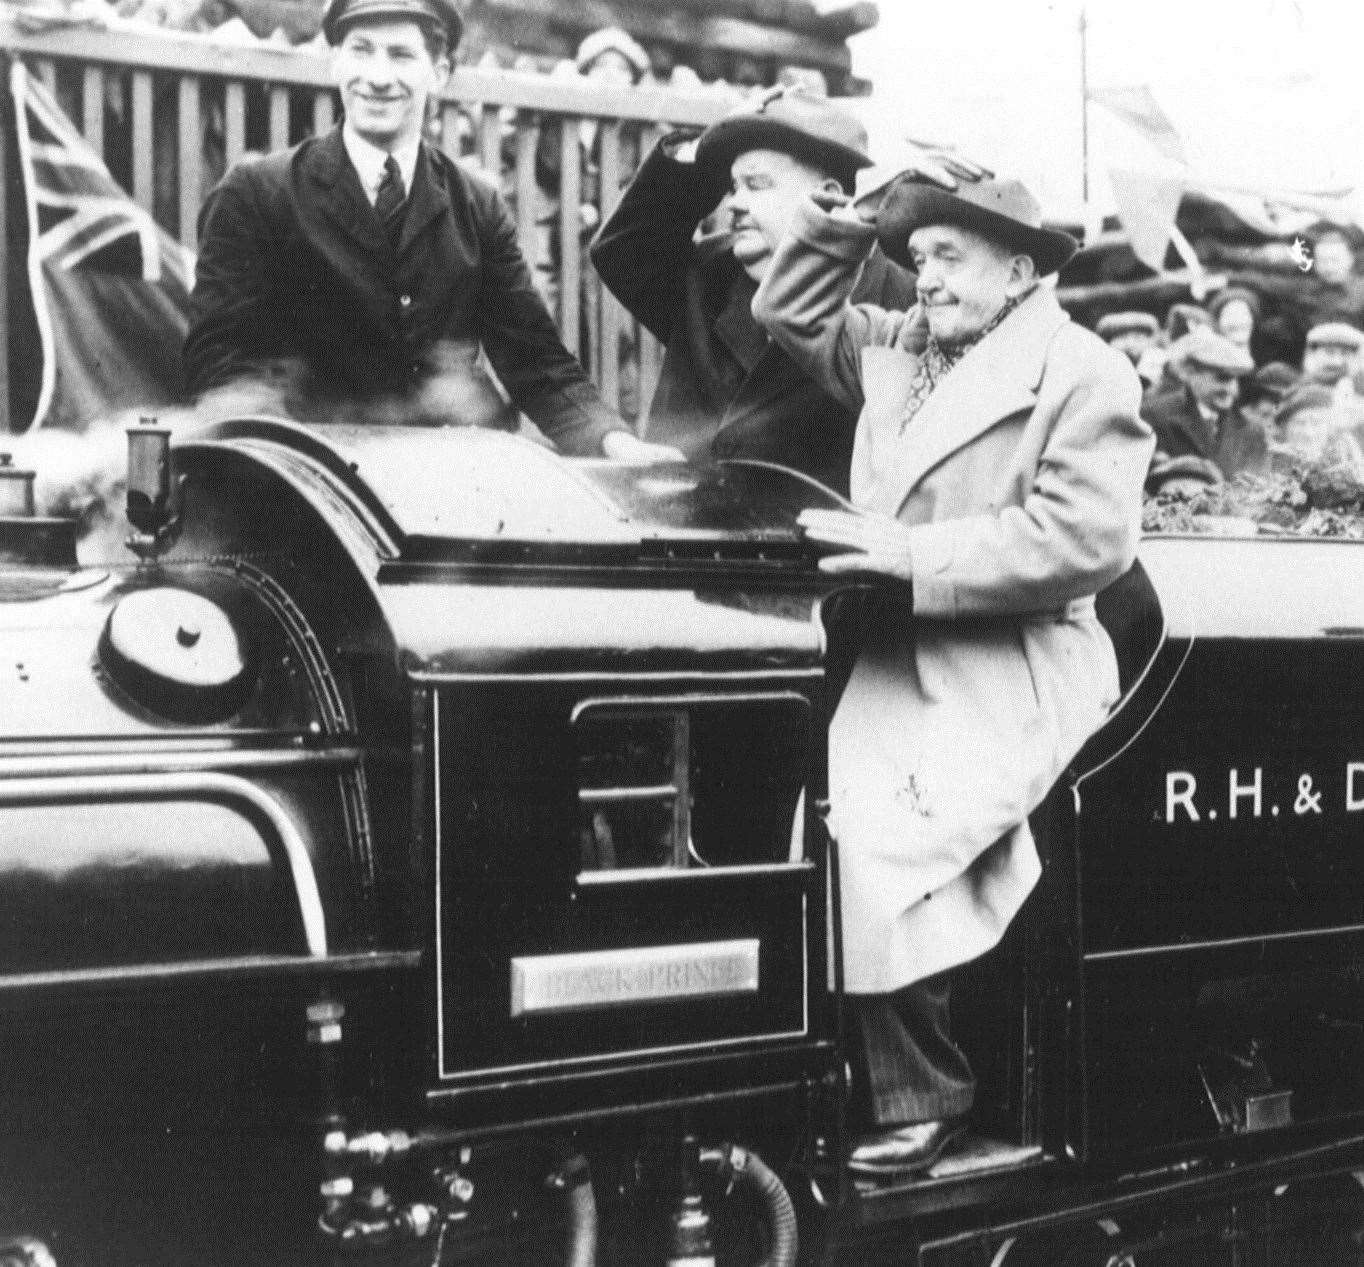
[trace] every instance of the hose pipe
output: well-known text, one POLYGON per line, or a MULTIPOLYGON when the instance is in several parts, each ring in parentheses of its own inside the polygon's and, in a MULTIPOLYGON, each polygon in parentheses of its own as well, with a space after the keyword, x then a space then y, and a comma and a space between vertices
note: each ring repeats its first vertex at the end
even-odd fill
POLYGON ((565 1267, 595 1267, 598 1247, 598 1217, 589 1164, 581 1153, 572 1156, 546 1179, 547 1186, 564 1192, 569 1216, 569 1228, 565 1267))
POLYGON ((767 1212, 771 1249, 756 1267, 795 1267, 798 1249, 798 1224, 793 1202, 780 1177, 755 1153, 737 1145, 725 1144, 718 1150, 704 1150, 701 1155, 701 1161, 719 1165, 722 1178, 728 1177, 743 1183, 761 1199, 767 1212))

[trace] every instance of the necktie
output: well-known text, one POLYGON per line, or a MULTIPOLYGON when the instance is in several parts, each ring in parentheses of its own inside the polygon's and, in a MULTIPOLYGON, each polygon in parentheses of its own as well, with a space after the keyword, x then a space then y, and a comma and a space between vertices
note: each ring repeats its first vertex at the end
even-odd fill
POLYGON ((396 250, 401 238, 405 194, 399 165, 393 155, 389 154, 385 159, 383 174, 377 193, 375 208, 391 244, 396 250))

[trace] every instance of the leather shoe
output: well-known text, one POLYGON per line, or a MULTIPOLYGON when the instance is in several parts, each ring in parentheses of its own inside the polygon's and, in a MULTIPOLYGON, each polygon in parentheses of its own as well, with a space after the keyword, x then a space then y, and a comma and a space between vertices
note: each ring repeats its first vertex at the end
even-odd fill
POLYGON ((877 1175, 901 1175, 926 1170, 936 1162, 948 1144, 965 1129, 965 1120, 959 1118, 916 1123, 862 1137, 853 1148, 848 1161, 849 1169, 857 1173, 877 1175))

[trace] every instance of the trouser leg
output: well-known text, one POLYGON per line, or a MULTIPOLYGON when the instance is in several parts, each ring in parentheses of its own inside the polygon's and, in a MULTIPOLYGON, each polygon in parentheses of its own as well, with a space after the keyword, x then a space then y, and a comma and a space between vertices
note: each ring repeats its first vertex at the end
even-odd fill
POLYGON ((854 1070, 854 1115, 878 1127, 957 1117, 971 1110, 976 1082, 963 1052, 951 1038, 949 1028, 950 976, 945 972, 886 995, 846 995, 854 1070))

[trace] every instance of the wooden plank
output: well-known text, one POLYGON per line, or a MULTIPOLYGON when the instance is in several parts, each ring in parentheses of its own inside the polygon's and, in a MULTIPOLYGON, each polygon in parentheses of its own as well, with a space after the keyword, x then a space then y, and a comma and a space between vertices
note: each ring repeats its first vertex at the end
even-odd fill
POLYGON ((103 159, 104 152, 105 72, 101 66, 92 64, 83 67, 82 98, 82 130, 84 138, 94 151, 103 159))
POLYGON ((580 149, 576 119, 566 117, 560 120, 560 233, 559 326, 565 346, 576 356, 580 340, 581 267, 580 219, 581 187, 580 149))
POLYGON ((149 212, 153 210, 154 180, 153 76, 149 71, 133 71, 131 79, 132 117, 132 195, 137 204, 149 212))
POLYGON ((517 116, 516 163, 514 185, 518 240, 534 276, 541 263, 536 218, 538 197, 535 179, 535 163, 541 132, 540 120, 532 116, 517 116))
MULTIPOLYGON (((671 10, 667 12, 636 12, 628 24, 632 34, 639 40, 784 62, 841 72, 851 70, 851 54, 842 39, 801 33, 781 27, 735 18, 710 16, 701 13, 671 10)), ((619 17, 609 0, 577 0, 573 7, 573 27, 586 31, 619 24, 619 17)), ((518 10, 545 22, 563 22, 563 0, 514 0, 518 10)))
POLYGON ((502 121, 500 107, 486 107, 480 111, 478 137, 478 146, 480 162, 485 172, 500 186, 502 121))
POLYGON ((202 126, 200 104, 201 81, 196 77, 184 76, 178 84, 178 173, 179 241, 192 250, 197 244, 197 217, 202 195, 203 168, 202 157, 202 126))
POLYGON ((460 159, 460 112, 456 105, 446 102, 440 108, 440 147, 451 159, 460 159))
MULTIPOLYGON (((806 0, 676 0, 632 0, 636 6, 667 12, 680 8, 713 16, 721 16, 780 26, 790 31, 818 35, 828 38, 844 38, 877 25, 879 18, 878 6, 871 0, 840 0, 839 4, 826 0, 818 7, 806 0)), ((500 6, 507 3, 515 5, 518 0, 493 0, 500 6)))
POLYGON ((231 168, 241 157, 245 149, 246 113, 245 83, 238 81, 229 83, 225 86, 224 103, 225 125, 225 158, 227 167, 231 168))
MULTIPOLYGON (((326 88, 332 84, 329 57, 291 48, 231 46, 71 28, 39 34, 22 32, 0 15, 0 46, 28 57, 58 57, 103 64, 173 71, 240 81, 248 80, 326 88)), ((442 97, 448 101, 504 105, 526 110, 705 125, 723 116, 731 103, 711 92, 680 92, 661 87, 604 88, 591 80, 557 80, 547 75, 512 75, 496 70, 460 66, 454 71, 442 97)))
POLYGON ((269 113, 269 147, 272 151, 286 148, 289 144, 289 118, 290 112, 289 91, 286 86, 274 85, 268 91, 269 113))
POLYGON ((639 326, 640 369, 639 374, 639 415, 635 430, 642 433, 660 377, 664 350, 658 340, 643 326, 639 326))
MULTIPOLYGON (((592 282, 598 296, 600 319, 600 366, 598 375, 602 392, 608 403, 619 411, 621 406, 620 348, 624 311, 593 269, 592 282)), ((602 122, 599 133, 600 213, 603 223, 619 203, 621 195, 621 125, 619 121, 602 122)))
POLYGON ((315 93, 313 98, 312 127, 314 136, 322 136, 331 130, 335 124, 335 99, 333 93, 329 91, 315 93))
MULTIPOLYGON (((11 212, 8 202, 9 191, 13 188, 10 181, 1 177, 8 169, 8 140, 13 112, 13 98, 8 89, 10 60, 0 51, 0 70, 3 74, 3 91, 0 95, 0 253, 8 253, 8 216, 11 212)), ((8 267, 0 262, 0 437, 9 434, 12 426, 10 402, 8 337, 9 321, 8 267)), ((17 206, 12 212, 19 214, 17 206)))

